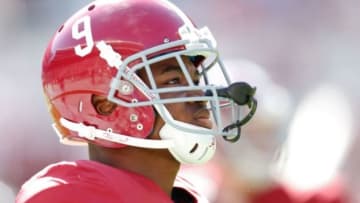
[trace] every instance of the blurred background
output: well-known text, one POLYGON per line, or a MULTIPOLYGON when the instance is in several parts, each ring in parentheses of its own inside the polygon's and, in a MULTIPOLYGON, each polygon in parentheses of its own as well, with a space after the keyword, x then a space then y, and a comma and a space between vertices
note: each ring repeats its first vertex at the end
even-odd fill
MULTIPOLYGON (((259 101, 259 109, 252 123, 244 128, 240 142, 230 147, 219 139, 219 152, 213 161, 201 168, 208 172, 199 172, 195 169, 186 170, 213 202, 249 202, 249 196, 266 191, 274 185, 281 185, 295 192, 291 193, 305 198, 307 194, 324 192, 333 195, 346 196, 348 202, 360 203, 360 157, 360 128, 355 121, 360 120, 360 82, 358 78, 360 74, 360 19, 358 15, 360 1, 352 0, 303 1, 287 0, 200 0, 194 1, 172 0, 200 26, 208 26, 217 40, 220 52, 234 79, 246 81, 257 87, 257 97, 259 101), (213 178, 203 177, 205 173, 213 178)), ((14 202, 15 196, 23 182, 48 164, 62 160, 87 159, 86 149, 60 145, 56 136, 51 127, 51 120, 46 108, 41 88, 41 61, 46 46, 52 35, 65 20, 81 7, 86 5, 91 1, 57 0, 1 0, 0 15, 0 58, 3 64, 0 70, 0 124, 2 145, 0 149, 0 202, 14 202)))

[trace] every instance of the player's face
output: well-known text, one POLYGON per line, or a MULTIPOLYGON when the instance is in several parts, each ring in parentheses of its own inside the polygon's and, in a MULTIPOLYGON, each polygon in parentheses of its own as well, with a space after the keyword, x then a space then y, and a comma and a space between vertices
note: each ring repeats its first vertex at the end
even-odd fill
MULTIPOLYGON (((210 119, 210 112, 206 108, 206 102, 183 102, 177 103, 166 104, 167 108, 173 117, 176 120, 188 123, 207 128, 212 128, 212 122, 210 119)), ((150 66, 157 86, 157 87, 161 88, 183 86, 187 86, 188 83, 180 67, 180 66, 175 58, 171 58, 157 63, 150 66)), ((171 98, 182 97, 197 96, 201 96, 205 93, 200 90, 196 90, 192 91, 180 91, 168 93, 164 93, 160 94, 160 98, 171 98)), ((182 56, 183 60, 189 72, 194 84, 199 84, 200 76, 197 69, 187 56, 182 56)), ((139 75, 149 86, 149 80, 145 76, 144 72, 140 72, 139 75)), ((161 120, 159 125, 162 126, 164 121, 161 120)))

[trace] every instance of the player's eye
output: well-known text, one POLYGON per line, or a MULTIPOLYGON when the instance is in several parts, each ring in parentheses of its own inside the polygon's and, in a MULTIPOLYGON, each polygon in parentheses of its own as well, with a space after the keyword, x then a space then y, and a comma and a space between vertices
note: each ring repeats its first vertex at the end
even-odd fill
POLYGON ((174 77, 176 78, 173 78, 167 81, 166 84, 169 85, 175 85, 180 84, 180 78, 178 77, 174 77))

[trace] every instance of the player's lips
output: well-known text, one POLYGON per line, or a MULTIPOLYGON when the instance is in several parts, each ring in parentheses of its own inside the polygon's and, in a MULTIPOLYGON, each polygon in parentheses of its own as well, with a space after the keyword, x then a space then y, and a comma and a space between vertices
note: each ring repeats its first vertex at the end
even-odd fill
POLYGON ((213 127, 213 123, 210 119, 210 112, 206 109, 202 109, 198 111, 194 114, 194 116, 195 124, 202 127, 210 129, 214 128, 213 127))

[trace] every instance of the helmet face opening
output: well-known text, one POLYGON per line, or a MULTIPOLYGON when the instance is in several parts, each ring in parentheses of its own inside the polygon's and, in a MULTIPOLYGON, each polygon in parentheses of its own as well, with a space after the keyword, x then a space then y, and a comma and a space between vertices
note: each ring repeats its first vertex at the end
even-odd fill
POLYGON ((185 40, 180 40, 160 45, 133 55, 120 62, 117 74, 112 80, 111 88, 108 95, 108 99, 120 105, 129 107, 148 106, 154 106, 159 115, 168 123, 184 131, 215 135, 234 136, 235 131, 223 131, 224 128, 237 120, 240 115, 240 109, 238 105, 230 99, 218 96, 216 93, 211 96, 204 95, 206 91, 210 91, 215 92, 219 87, 218 83, 222 83, 220 87, 225 87, 231 84, 225 69, 220 62, 217 50, 209 44, 210 40, 205 40, 200 38, 197 42, 198 46, 188 46, 193 48, 189 49, 174 51, 154 57, 149 59, 147 56, 165 49, 173 49, 174 47, 185 46, 191 43, 195 43, 185 40), (166 107, 167 104, 176 103, 185 103, 188 102, 202 102, 208 104, 207 108, 212 110, 212 118, 217 128, 209 129, 185 129, 175 124, 174 119, 166 107), (185 79, 187 83, 183 85, 158 87, 152 68, 156 64, 167 60, 176 60, 176 64, 174 65, 185 79), (194 81, 192 74, 183 59, 190 59, 197 56, 202 56, 203 61, 197 68, 198 81, 194 81), (134 98, 129 101, 124 101, 120 95, 126 95, 135 89, 139 90, 148 98, 144 102, 134 98), (145 73, 147 80, 147 84, 138 76, 139 72, 145 73), (174 97, 164 98, 160 95, 180 92, 183 94, 174 94, 174 97), (203 94, 191 94, 200 90, 203 94), (223 119, 225 114, 227 119, 223 119))

